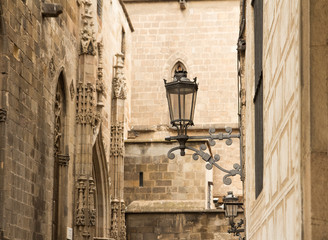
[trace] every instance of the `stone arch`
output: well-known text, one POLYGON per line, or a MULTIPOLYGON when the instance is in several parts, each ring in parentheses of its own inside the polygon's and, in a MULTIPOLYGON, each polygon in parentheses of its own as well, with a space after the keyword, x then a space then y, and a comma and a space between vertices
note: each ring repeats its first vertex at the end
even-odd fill
POLYGON ((93 163, 93 178, 95 182, 95 198, 96 222, 96 237, 106 237, 106 229, 110 224, 110 210, 109 212, 110 206, 110 181, 109 177, 108 168, 104 146, 102 141, 103 137, 102 136, 102 131, 100 127, 99 133, 96 139, 95 143, 93 147, 93 157, 92 155, 93 163))
POLYGON ((174 77, 175 71, 185 71, 189 72, 188 71, 186 67, 185 64, 183 64, 179 59, 172 68, 171 71, 171 79, 174 77))
POLYGON ((188 76, 193 76, 194 69, 193 65, 194 67, 193 61, 189 59, 187 55, 181 52, 176 52, 170 56, 167 61, 162 70, 162 74, 163 78, 169 80, 170 82, 172 70, 177 63, 180 62, 185 66, 188 72, 188 76))

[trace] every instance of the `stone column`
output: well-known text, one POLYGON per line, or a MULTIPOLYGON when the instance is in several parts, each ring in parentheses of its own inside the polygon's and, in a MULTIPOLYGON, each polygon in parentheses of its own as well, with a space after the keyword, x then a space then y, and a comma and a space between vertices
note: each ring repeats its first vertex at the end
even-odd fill
POLYGON ((115 76, 113 79, 113 100, 112 98, 111 125, 111 170, 112 168, 111 177, 113 179, 112 202, 112 216, 111 237, 117 240, 120 239, 126 239, 125 226, 125 219, 123 220, 122 212, 121 207, 122 206, 121 202, 125 203, 124 202, 123 198, 124 166, 124 143, 123 139, 124 131, 124 102, 126 98, 127 93, 126 84, 126 79, 124 75, 124 54, 116 54, 115 76), (124 232, 123 234, 122 229, 124 232))
POLYGON ((100 121, 100 110, 97 106, 97 75, 98 71, 97 66, 95 33, 93 29, 93 23, 92 2, 89 0, 79 0, 81 11, 81 23, 82 23, 80 35, 79 75, 76 94, 76 139, 77 145, 76 149, 75 174, 76 181, 75 184, 75 224, 74 239, 80 240, 96 238, 96 214, 95 193, 96 189, 93 177, 93 161, 92 157, 93 143, 100 121))

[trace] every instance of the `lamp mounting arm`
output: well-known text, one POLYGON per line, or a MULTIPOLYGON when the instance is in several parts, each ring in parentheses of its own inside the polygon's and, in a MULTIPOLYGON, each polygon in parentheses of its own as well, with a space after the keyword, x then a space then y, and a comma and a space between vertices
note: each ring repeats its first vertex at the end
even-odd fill
POLYGON ((232 134, 232 130, 231 126, 226 128, 226 133, 222 133, 214 134, 216 129, 210 128, 208 136, 192 136, 182 135, 166 137, 165 140, 169 141, 176 140, 179 142, 179 146, 173 148, 169 150, 167 155, 169 159, 174 159, 175 157, 174 151, 180 149, 181 152, 180 155, 183 156, 185 155, 185 148, 195 152, 192 156, 194 160, 198 160, 200 156, 206 163, 206 169, 211 170, 214 166, 223 172, 227 173, 223 178, 224 184, 229 185, 233 182, 230 177, 237 175, 237 174, 241 176, 242 172, 241 165, 237 163, 233 164, 233 169, 228 170, 220 166, 218 162, 220 159, 220 155, 216 154, 213 158, 209 153, 205 152, 207 148, 205 144, 201 144, 200 149, 198 150, 192 147, 185 145, 186 141, 190 139, 208 139, 210 146, 214 146, 216 144, 215 140, 222 140, 226 139, 226 144, 231 146, 232 142, 232 138, 240 138, 240 133, 236 134, 232 134))

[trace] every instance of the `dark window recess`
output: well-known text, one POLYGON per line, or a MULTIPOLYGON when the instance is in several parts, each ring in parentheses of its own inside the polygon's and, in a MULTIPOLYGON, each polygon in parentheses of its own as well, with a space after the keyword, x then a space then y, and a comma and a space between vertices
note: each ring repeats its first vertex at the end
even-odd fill
POLYGON ((144 183, 143 182, 143 172, 139 172, 139 187, 143 187, 144 183))
POLYGON ((255 93, 254 97, 255 113, 255 193, 256 199, 261 192, 263 188, 263 81, 262 66, 263 44, 263 0, 253 0, 252 4, 254 8, 254 38, 255 60, 255 93))
POLYGON ((102 1, 104 0, 97 0, 97 14, 101 19, 102 15, 102 1))

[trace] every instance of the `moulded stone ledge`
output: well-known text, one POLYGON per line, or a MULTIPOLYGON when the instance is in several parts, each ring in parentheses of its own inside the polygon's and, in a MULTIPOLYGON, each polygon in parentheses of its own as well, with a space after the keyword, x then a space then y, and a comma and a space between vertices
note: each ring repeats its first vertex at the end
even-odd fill
POLYGON ((141 200, 137 201, 134 201, 130 204, 128 205, 127 209, 127 213, 143 213, 147 212, 151 213, 166 212, 205 212, 203 211, 209 212, 207 211, 223 212, 223 210, 211 209, 205 209, 205 202, 202 200, 155 200, 157 201, 152 200, 150 201, 141 200))

